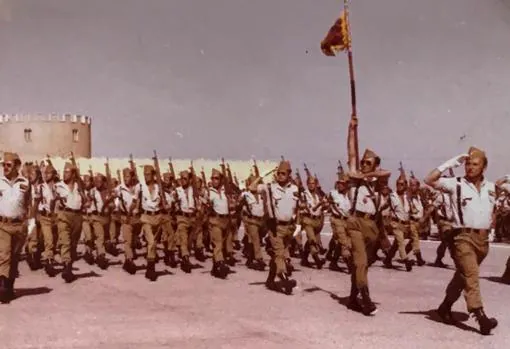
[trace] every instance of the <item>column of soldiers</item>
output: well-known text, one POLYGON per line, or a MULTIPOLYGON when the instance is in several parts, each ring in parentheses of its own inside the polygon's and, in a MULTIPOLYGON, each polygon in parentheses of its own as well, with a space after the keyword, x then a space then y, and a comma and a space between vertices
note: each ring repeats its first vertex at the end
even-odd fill
MULTIPOLYGON (((381 169, 381 158, 368 148, 362 156, 359 170, 346 172, 339 166, 334 189, 327 194, 322 191, 317 177, 306 168, 306 189, 298 175, 294 179, 290 162, 282 159, 278 167, 265 175, 260 175, 256 164, 242 191, 223 160, 207 182, 203 168, 199 177, 192 166, 176 175, 170 161, 169 172, 161 173, 156 155, 154 165, 143 166, 143 179, 139 181, 133 160, 113 179, 107 162, 104 174, 90 171, 82 177, 73 156, 64 166, 62 180, 49 159, 38 164, 22 164, 17 154, 5 153, 3 161, 4 174, 0 182, 0 301, 5 302, 12 300, 20 253, 24 244, 27 262, 32 270, 43 269, 51 278, 58 274, 55 256, 58 252, 62 266, 61 276, 67 283, 74 282, 73 263, 79 258, 77 247, 83 232, 84 251, 82 258, 89 264, 106 270, 110 264, 107 255, 118 256, 117 244, 118 234, 122 235, 124 258, 122 269, 131 274, 144 267, 136 265, 137 251, 145 244, 145 277, 152 282, 157 280, 158 244, 163 245, 164 264, 190 274, 195 267, 190 256, 200 262, 206 261, 206 250, 212 253, 212 276, 225 280, 237 262, 234 251, 241 248, 238 238, 239 226, 244 225, 243 250, 247 268, 263 272, 269 265, 266 288, 290 295, 297 282, 291 278, 293 269, 290 256, 300 256, 302 266, 321 269, 326 261, 320 256, 325 254, 331 270, 343 270, 338 263, 343 260, 352 280, 348 307, 369 316, 378 312, 369 292, 368 269, 378 258, 377 250, 383 249, 383 266, 394 268, 392 262, 397 252, 406 270, 411 271, 414 264, 422 267, 425 263, 420 248, 420 228, 434 216, 441 240, 433 266, 444 267, 443 258, 448 250, 458 269, 447 290, 447 296, 437 311, 445 321, 452 322, 451 305, 465 291, 468 310, 479 320, 481 333, 487 334, 497 325, 497 321, 486 316, 481 303, 478 280, 478 266, 488 253, 488 232, 493 222, 492 217, 472 217, 480 206, 494 214, 497 197, 510 178, 505 178, 492 185, 482 178, 487 162, 483 152, 473 147, 468 153, 431 172, 425 181, 433 190, 425 198, 419 182, 412 173, 409 181, 401 165, 394 192, 389 185, 390 172, 381 169), (325 213, 329 213, 333 233, 327 251, 322 246, 321 233, 324 223, 325 213), (466 177, 454 177, 452 168, 466 162, 466 177), (476 189, 480 184, 478 199, 464 197, 462 191, 470 193, 476 189), (262 253, 264 244, 271 260, 267 266, 262 253), (273 173, 273 180, 264 184, 264 177, 273 173), (307 235, 303 246, 302 231, 307 235), (395 236, 391 245, 388 235, 395 236)), ((510 258, 502 281, 510 283, 510 258)))

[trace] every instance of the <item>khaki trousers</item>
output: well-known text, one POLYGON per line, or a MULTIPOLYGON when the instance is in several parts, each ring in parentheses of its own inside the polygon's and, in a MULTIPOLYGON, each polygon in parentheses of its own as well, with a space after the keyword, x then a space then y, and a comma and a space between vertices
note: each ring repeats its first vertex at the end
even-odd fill
POLYGON ((134 237, 139 235, 141 231, 141 224, 139 216, 133 216, 121 215, 121 232, 124 242, 124 251, 126 260, 134 260, 134 252, 133 245, 134 237))
POLYGON ((412 252, 415 254, 419 252, 420 252, 420 236, 421 226, 420 222, 410 221, 409 230, 410 228, 410 237, 412 249, 412 252))
POLYGON ((195 228, 196 221, 196 217, 188 217, 181 215, 177 215, 177 238, 179 241, 180 248, 181 258, 184 257, 189 256, 189 248, 190 236, 195 228))
POLYGON ((172 252, 176 252, 176 246, 178 242, 178 238, 176 232, 172 223, 172 217, 168 214, 163 214, 162 223, 162 230, 161 241, 165 249, 172 252))
POLYGON ((368 287, 368 256, 373 255, 379 235, 379 230, 375 221, 368 218, 358 217, 350 217, 347 222, 347 236, 350 238, 352 247, 352 262, 354 269, 351 275, 351 283, 359 289, 364 287, 368 287))
POLYGON ((340 247, 342 256, 346 255, 346 252, 351 250, 352 246, 351 242, 347 235, 347 219, 338 218, 331 215, 330 219, 334 242, 335 240, 340 247))
POLYGON ((95 240, 95 247, 97 256, 106 254, 105 243, 108 239, 107 234, 110 228, 110 219, 108 216, 94 215, 92 217, 92 229, 95 240))
POLYGON ((286 264, 286 259, 289 258, 289 251, 288 251, 292 238, 293 233, 296 228, 295 224, 291 224, 287 225, 277 224, 276 228, 276 232, 270 232, 269 236, 274 255, 274 259, 276 266, 276 271, 277 275, 281 273, 285 273, 287 271, 286 264))
POLYGON ((262 253, 260 242, 260 232, 263 226, 263 218, 257 218, 243 217, 243 221, 246 235, 247 235, 248 243, 253 246, 254 256, 255 260, 259 260, 263 258, 262 253))
POLYGON ((0 222, 0 276, 3 276, 7 278, 15 279, 17 273, 20 254, 27 236, 27 227, 26 223, 12 223, 0 222))
POLYGON ((481 296, 479 278, 479 267, 488 254, 489 250, 488 234, 483 234, 472 232, 466 232, 464 231, 453 237, 452 250, 455 263, 457 269, 452 279, 448 285, 446 291, 446 298, 453 303, 460 297, 463 289, 468 312, 483 307, 481 296))
POLYGON ((305 231, 307 238, 307 242, 312 256, 317 254, 321 251, 319 249, 321 245, 319 239, 320 241, 320 233, 323 226, 323 222, 322 217, 312 217, 304 216, 302 220, 302 226, 305 231))
POLYGON ((82 213, 77 212, 59 211, 57 213, 58 243, 60 247, 60 254, 63 263, 72 263, 72 255, 76 255, 76 250, 81 233, 83 220, 82 213))
POLYGON ((213 262, 219 262, 224 261, 223 247, 229 235, 229 221, 228 217, 213 217, 215 216, 209 218, 209 227, 211 242, 213 249, 213 262))
MULTIPOLYGON (((410 226, 404 224, 400 222, 392 221, 391 226, 392 231, 395 238, 394 243, 396 243, 401 260, 407 259, 407 254, 405 248, 405 239, 410 238, 411 234, 410 226)), ((396 252, 392 247, 391 252, 396 252)))
POLYGON ((55 237, 57 234, 57 227, 54 220, 53 216, 39 216, 38 219, 44 245, 44 250, 42 254, 42 260, 52 260, 54 257, 55 241, 55 237))
POLYGON ((144 235, 147 242, 147 261, 155 261, 156 257, 157 234, 159 234, 162 230, 162 224, 164 220, 163 215, 161 213, 153 215, 143 213, 140 218, 142 225, 142 231, 144 235))

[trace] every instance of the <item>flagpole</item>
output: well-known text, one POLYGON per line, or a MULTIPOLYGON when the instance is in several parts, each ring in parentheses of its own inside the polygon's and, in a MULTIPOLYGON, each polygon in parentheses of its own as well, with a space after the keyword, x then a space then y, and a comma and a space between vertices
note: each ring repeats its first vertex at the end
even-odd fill
MULTIPOLYGON (((348 0, 344 0, 344 5, 345 17, 347 22, 349 37, 349 44, 347 48, 348 61, 349 69, 350 87, 351 97, 351 106, 352 110, 351 115, 351 120, 356 120, 357 118, 356 97, 355 80, 353 60, 352 43, 352 38, 350 29, 349 14, 348 4, 348 0)), ((360 168, 359 167, 359 150, 358 133, 356 127, 355 137, 356 159, 356 169, 360 168)))

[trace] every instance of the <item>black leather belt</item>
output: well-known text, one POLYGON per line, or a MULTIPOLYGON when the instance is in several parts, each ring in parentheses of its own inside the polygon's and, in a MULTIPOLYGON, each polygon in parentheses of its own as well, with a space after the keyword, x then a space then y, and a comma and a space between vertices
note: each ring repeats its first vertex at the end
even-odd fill
POLYGON ((343 220, 347 220, 347 217, 345 217, 341 215, 339 215, 332 213, 331 216, 337 219, 343 220))
POLYGON ((455 228, 451 230, 455 233, 472 233, 482 235, 489 235, 490 231, 491 230, 486 229, 468 228, 455 228))
POLYGON ((161 210, 155 211, 149 211, 143 210, 142 213, 148 215, 157 215, 161 213, 161 210))
POLYGON ((66 207, 63 210, 63 211, 73 213, 82 213, 82 210, 80 209, 73 209, 66 207))
POLYGON ((196 217, 196 213, 192 212, 193 213, 183 212, 181 211, 177 213, 177 215, 186 217, 191 218, 196 217))
POLYGON ((402 220, 397 218, 391 218, 392 221, 406 225, 410 223, 407 221, 402 220))
POLYGON ((410 221, 414 222, 418 222, 421 220, 416 218, 411 217, 410 216, 410 221))
POLYGON ((212 212, 210 216, 213 217, 217 217, 224 218, 229 217, 229 214, 219 214, 215 212, 212 212))
POLYGON ((294 221, 293 220, 289 221, 283 221, 277 220, 277 225, 289 226, 290 225, 294 224, 294 221))
POLYGON ((304 217, 306 217, 314 219, 319 219, 323 216, 318 215, 314 215, 307 213, 302 213, 301 215, 304 217))
POLYGON ((250 219, 256 219, 260 220, 264 218, 261 216, 255 216, 251 214, 245 212, 244 214, 243 212, 243 216, 250 219))
POLYGON ((93 213, 94 215, 102 217, 108 217, 111 215, 108 213, 104 213, 97 212, 93 213))
POLYGON ((22 223, 24 220, 20 218, 16 217, 18 218, 1 217, 0 215, 0 222, 5 223, 22 223))
POLYGON ((52 216, 52 213, 51 213, 46 210, 41 210, 43 211, 38 211, 38 215, 46 217, 48 217, 52 216))
POLYGON ((368 219, 373 220, 375 220, 375 214, 371 214, 359 211, 355 211, 354 214, 356 217, 368 219))

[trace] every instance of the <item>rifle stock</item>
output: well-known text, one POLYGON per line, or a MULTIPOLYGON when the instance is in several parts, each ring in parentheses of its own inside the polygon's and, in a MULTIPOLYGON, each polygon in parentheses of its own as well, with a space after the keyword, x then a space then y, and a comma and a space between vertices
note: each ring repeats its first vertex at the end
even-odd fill
POLYGON ((153 151, 154 157, 153 155, 154 166, 156 174, 156 180, 158 187, 158 189, 162 204, 163 204, 165 208, 167 206, 167 202, 165 194, 164 195, 162 180, 159 162, 156 150, 153 151))
POLYGON ((129 154, 129 167, 135 179, 136 184, 138 181, 138 176, 135 164, 133 159, 133 155, 131 154, 129 154))

